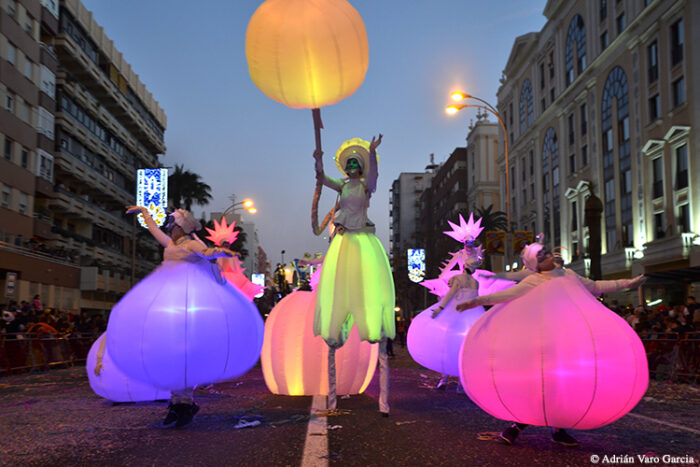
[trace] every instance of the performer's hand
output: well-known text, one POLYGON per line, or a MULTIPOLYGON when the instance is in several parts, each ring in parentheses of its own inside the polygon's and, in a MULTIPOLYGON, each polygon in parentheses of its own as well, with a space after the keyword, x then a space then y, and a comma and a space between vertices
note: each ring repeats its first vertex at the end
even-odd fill
POLYGON ((318 149, 316 149, 313 154, 313 156, 315 160, 315 169, 317 173, 322 173, 323 171, 323 167, 322 160, 323 152, 318 149))
POLYGON ((128 214, 136 212, 144 213, 145 212, 143 211, 148 212, 146 207, 141 206, 127 205, 126 208, 126 214, 128 214))
POLYGON ((382 141, 383 135, 380 133, 378 137, 375 140, 375 137, 372 137, 372 139, 370 143, 370 151, 375 150, 380 145, 382 141))
POLYGON ((98 362, 95 367, 94 372, 94 373, 96 376, 100 376, 101 372, 104 368, 102 361, 98 361, 98 362))
POLYGON ((443 306, 439 306, 433 309, 432 310, 432 317, 433 319, 437 317, 441 312, 444 308, 443 306))
POLYGON ((471 298, 457 305, 456 308, 459 311, 464 311, 475 307, 476 305, 471 298))
POLYGON ((648 279, 648 277, 642 274, 632 279, 629 288, 636 288, 640 286, 645 283, 648 279))

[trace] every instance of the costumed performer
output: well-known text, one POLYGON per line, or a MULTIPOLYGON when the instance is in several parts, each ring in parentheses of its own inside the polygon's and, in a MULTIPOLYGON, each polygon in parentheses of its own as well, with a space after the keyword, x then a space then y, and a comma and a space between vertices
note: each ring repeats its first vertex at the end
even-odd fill
MULTIPOLYGON (((209 248, 193 233, 201 229, 201 225, 189 212, 179 208, 171 214, 166 228, 170 235, 166 234, 159 228, 151 217, 147 208, 140 206, 127 206, 127 213, 141 213, 151 235, 164 247, 163 258, 163 265, 168 264, 172 266, 176 263, 189 263, 211 268, 212 275, 211 280, 214 285, 218 280, 227 285, 222 277, 215 277, 216 266, 208 263, 218 258, 232 256, 231 252, 221 248, 209 248)), ((199 410, 199 405, 194 402, 194 385, 171 390, 171 400, 168 406, 168 411, 163 421, 163 425, 181 427, 191 422, 194 416, 199 410)), ((137 285, 134 289, 154 278, 159 272, 159 268, 137 285)), ((155 280, 167 281, 174 280, 172 276, 164 276, 155 280)), ((111 329, 108 325, 107 339, 112 338, 111 329)), ((117 349, 111 350, 113 346, 109 345, 113 360, 117 349)), ((109 323, 113 325, 114 311, 109 323)), ((182 284, 182 287, 189 287, 189 284, 182 284)), ((127 299, 128 294, 122 300, 127 299)))
POLYGON ((338 168, 346 177, 342 180, 333 179, 323 172, 322 151, 314 151, 316 178, 326 186, 338 192, 338 207, 333 220, 332 240, 325 257, 319 282, 314 323, 314 334, 322 336, 329 346, 329 386, 328 409, 336 409, 334 350, 343 345, 353 325, 357 326, 361 339, 374 343, 380 342, 379 359, 380 381, 379 409, 383 416, 389 416, 388 394, 389 372, 386 340, 395 338, 395 296, 393 280, 386 252, 375 234, 375 225, 366 217, 370 199, 376 188, 378 174, 376 149, 382 141, 382 134, 368 142, 358 138, 345 141, 337 151, 335 161, 338 168))
MULTIPOLYGON (((467 310, 474 307, 509 302, 527 293, 539 285, 556 278, 565 277, 575 279, 593 295, 598 296, 602 294, 630 288, 635 288, 643 284, 647 280, 643 274, 631 279, 596 281, 582 277, 572 270, 558 267, 553 254, 540 243, 534 243, 525 247, 521 253, 523 263, 530 272, 516 285, 506 290, 483 296, 471 298, 457 305, 457 310, 467 310)), ((513 444, 520 432, 529 425, 515 422, 500 434, 500 439, 508 445, 513 444)), ((552 439, 559 444, 572 447, 578 446, 578 442, 563 429, 552 427, 552 439)), ((562 296, 566 296, 566 292, 562 292, 562 296)), ((541 242, 542 236, 538 236, 541 242)))

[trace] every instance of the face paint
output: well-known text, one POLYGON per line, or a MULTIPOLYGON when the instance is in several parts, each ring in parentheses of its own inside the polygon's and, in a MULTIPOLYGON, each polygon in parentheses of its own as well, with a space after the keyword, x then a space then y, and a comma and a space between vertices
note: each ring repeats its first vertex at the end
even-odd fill
POLYGON ((346 165, 345 170, 349 172, 350 171, 354 169, 359 170, 360 170, 360 166, 358 161, 354 158, 349 158, 346 163, 346 165))

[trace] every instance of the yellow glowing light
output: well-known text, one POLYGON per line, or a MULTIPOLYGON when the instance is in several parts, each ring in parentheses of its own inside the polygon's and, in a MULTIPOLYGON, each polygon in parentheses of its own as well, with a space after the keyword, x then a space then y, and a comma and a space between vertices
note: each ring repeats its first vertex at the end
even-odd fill
POLYGON ((252 214, 255 214, 257 211, 257 209, 253 207, 253 208, 248 209, 247 211, 252 214))
POLYGON ((252 200, 248 199, 247 199, 243 201, 243 206, 247 208, 253 207, 254 203, 252 200))
POLYGON ((468 97, 467 95, 461 92, 457 91, 451 94, 451 97, 453 101, 457 102, 464 99, 468 97))
POLYGON ((458 106, 454 105, 448 105, 445 110, 447 114, 452 115, 456 114, 460 109, 458 106))
POLYGON ((353 6, 346 0, 266 0, 258 8, 249 22, 246 34, 246 56, 251 78, 256 86, 269 97, 292 108, 318 108, 335 103, 354 93, 363 82, 369 63, 368 40, 363 20, 353 6))

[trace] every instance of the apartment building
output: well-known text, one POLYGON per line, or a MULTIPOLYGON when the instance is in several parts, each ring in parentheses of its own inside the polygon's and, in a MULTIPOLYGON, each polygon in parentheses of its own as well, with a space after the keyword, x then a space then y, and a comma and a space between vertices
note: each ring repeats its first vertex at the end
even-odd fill
POLYGON ((19 282, 17 300, 39 293, 47 306, 88 310, 109 310, 134 281, 154 268, 160 257, 159 247, 131 218, 124 215, 124 206, 135 202, 136 168, 159 167, 158 155, 165 152, 163 136, 167 122, 165 114, 89 11, 77 0, 1 0, 0 35, 0 91, 4 109, 0 126, 5 152, 0 178, 2 185, 2 215, 0 221, 2 240, 0 272, 16 272, 19 282))
MULTIPOLYGON (((601 271, 606 279, 645 273, 651 276, 647 297, 679 302, 700 278, 700 159, 697 154, 699 136, 694 126, 700 99, 695 92, 700 76, 700 56, 696 49, 700 32, 691 25, 700 21, 700 3, 686 0, 549 0, 544 11, 547 21, 542 30, 518 37, 509 56, 498 93, 498 109, 505 118, 510 143, 509 160, 512 220, 518 229, 544 231, 548 244, 565 246, 564 258, 576 272, 587 273, 589 230, 585 223, 585 205, 589 195, 595 195, 603 202, 601 271)), ((506 169, 503 154, 498 158, 502 171, 506 169)))

